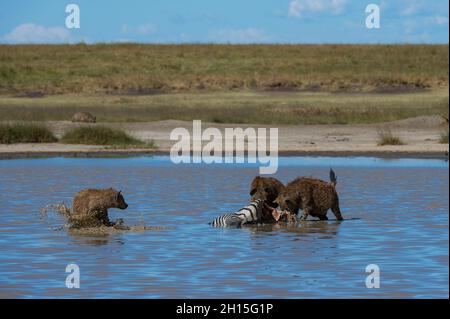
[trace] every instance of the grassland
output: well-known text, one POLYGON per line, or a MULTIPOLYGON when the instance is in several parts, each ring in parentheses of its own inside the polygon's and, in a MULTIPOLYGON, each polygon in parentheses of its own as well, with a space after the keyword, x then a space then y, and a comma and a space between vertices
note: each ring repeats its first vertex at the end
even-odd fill
POLYGON ((0 94, 56 94, 79 93, 139 93, 193 91, 219 91, 244 89, 347 91, 373 91, 412 90, 420 88, 448 87, 448 45, 162 45, 118 44, 80 45, 0 45, 0 94))
POLYGON ((132 96, 100 95, 82 95, 78 94, 45 96, 41 98, 23 98, 0 96, 0 119, 9 120, 43 121, 52 120, 69 120, 74 112, 85 111, 94 114, 99 122, 142 122, 172 119, 185 120, 201 119, 205 121, 218 123, 287 124, 355 124, 384 122, 425 115, 448 114, 448 90, 441 89, 411 94, 354 94, 315 92, 291 92, 287 93, 247 92, 169 93, 165 94, 132 96))
POLYGON ((30 121, 69 120, 73 113, 80 111, 93 113, 99 122, 139 122, 171 119, 184 120, 199 119, 215 123, 288 124, 348 124, 385 122, 423 115, 448 114, 448 45, 168 45, 108 44, 80 45, 0 45, 0 120, 21 120, 30 121))

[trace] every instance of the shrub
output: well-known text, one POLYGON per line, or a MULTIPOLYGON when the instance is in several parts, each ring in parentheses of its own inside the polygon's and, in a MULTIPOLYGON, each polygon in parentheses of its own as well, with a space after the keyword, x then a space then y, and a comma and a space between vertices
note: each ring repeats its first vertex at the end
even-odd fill
POLYGON ((444 144, 448 144, 449 142, 449 131, 447 128, 447 130, 441 133, 440 139, 440 143, 444 144))
POLYGON ((87 126, 89 127, 80 127, 73 129, 69 131, 62 137, 61 142, 69 144, 76 144, 99 145, 113 145, 130 146, 134 145, 137 146, 141 146, 145 144, 144 142, 134 138, 130 136, 122 130, 101 126, 97 127, 87 126))
POLYGON ((380 146, 387 145, 402 145, 406 144, 401 140, 401 138, 397 136, 392 132, 390 128, 384 128, 378 130, 378 143, 376 143, 380 146))
POLYGON ((41 124, 33 123, 0 123, 0 143, 4 144, 23 143, 43 143, 56 142, 57 140, 51 131, 45 126, 41 124))

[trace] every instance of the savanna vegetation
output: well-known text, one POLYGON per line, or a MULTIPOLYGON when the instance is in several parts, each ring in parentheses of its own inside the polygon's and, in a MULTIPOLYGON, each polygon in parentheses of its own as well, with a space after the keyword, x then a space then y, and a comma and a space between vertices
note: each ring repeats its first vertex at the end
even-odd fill
POLYGON ((405 144, 401 138, 392 131, 389 127, 385 127, 378 130, 378 139, 377 144, 378 146, 391 145, 403 145, 405 144))
POLYGON ((170 119, 188 120, 197 119, 220 123, 304 124, 346 124, 382 122, 423 115, 448 114, 448 45, 205 45, 80 44, 76 45, 0 45, 0 120, 21 120, 30 121, 69 120, 74 112, 85 111, 94 114, 99 122, 152 121, 170 119))
POLYGON ((104 126, 88 126, 86 127, 81 127, 75 128, 71 130, 64 134, 60 141, 66 144, 75 144, 98 145, 111 145, 123 147, 129 146, 129 147, 133 146, 140 147, 147 146, 144 142, 130 136, 122 130, 109 128, 104 126))
POLYGON ((153 95, 126 96, 106 95, 57 95, 33 98, 0 97, 0 118, 6 120, 44 121, 51 120, 69 120, 75 112, 83 111, 93 113, 99 122, 140 122, 172 119, 185 120, 199 119, 206 121, 219 123, 286 124, 344 124, 373 123, 397 120, 416 116, 436 114, 448 114, 448 91, 443 89, 434 91, 409 94, 338 94, 322 92, 292 92, 288 93, 258 92, 218 92, 190 93, 172 93, 153 95))
POLYGON ((53 134, 45 125, 38 123, 0 123, 0 144, 27 143, 49 143, 57 141, 56 137, 53 134))
POLYGON ((175 91, 249 89, 294 89, 336 91, 389 91, 448 86, 448 45, 160 45, 138 44, 106 44, 90 45, 81 44, 77 45, 0 45, 0 93, 25 94, 35 92, 46 94, 111 92, 116 93, 146 93, 175 91))

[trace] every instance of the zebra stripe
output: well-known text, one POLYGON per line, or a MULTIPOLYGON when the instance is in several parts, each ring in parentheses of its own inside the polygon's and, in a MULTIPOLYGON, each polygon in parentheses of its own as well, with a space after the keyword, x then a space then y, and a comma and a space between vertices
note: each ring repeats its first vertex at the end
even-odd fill
POLYGON ((227 213, 220 216, 213 220, 210 224, 214 227, 239 227, 247 223, 251 223, 258 222, 261 217, 263 202, 262 200, 257 200, 251 203, 247 206, 242 208, 238 211, 233 213, 227 213))

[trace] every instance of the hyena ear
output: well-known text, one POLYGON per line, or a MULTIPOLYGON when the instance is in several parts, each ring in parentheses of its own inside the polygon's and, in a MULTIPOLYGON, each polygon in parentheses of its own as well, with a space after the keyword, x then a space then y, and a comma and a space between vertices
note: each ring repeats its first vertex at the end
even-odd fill
POLYGON ((116 195, 116 200, 120 200, 119 199, 121 195, 122 191, 120 190, 116 195))
POLYGON ((252 196, 256 193, 256 189, 252 189, 250 192, 251 197, 252 196))

